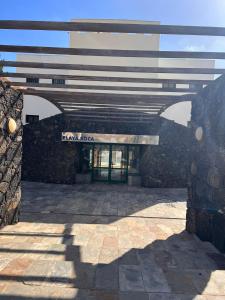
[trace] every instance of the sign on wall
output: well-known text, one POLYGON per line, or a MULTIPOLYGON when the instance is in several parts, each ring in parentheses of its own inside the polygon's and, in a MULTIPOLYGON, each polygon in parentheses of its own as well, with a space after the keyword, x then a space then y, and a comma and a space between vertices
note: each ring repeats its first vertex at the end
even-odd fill
POLYGON ((115 134, 111 134, 91 133, 69 132, 62 132, 62 141, 66 142, 77 142, 98 143, 105 143, 126 144, 131 144, 152 145, 158 145, 159 143, 159 136, 155 135, 133 135, 115 134))

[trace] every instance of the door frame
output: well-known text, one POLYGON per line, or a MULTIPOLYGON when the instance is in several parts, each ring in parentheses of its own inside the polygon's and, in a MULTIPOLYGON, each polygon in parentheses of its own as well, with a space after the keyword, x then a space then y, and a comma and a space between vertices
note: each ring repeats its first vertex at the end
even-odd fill
POLYGON ((111 184, 115 183, 120 184, 126 184, 128 181, 128 171, 129 153, 129 146, 128 144, 124 144, 110 143, 111 144, 103 143, 93 143, 92 148, 92 165, 91 176, 92 182, 106 182, 111 184), (126 167, 124 168, 120 168, 121 170, 125 170, 125 179, 123 180, 112 180, 111 176, 112 170, 112 166, 111 168, 112 162, 112 147, 115 146, 124 146, 125 148, 127 161, 126 163, 126 167), (95 168, 94 165, 94 147, 97 145, 105 145, 109 146, 109 166, 108 168, 104 167, 95 168), (97 169, 105 169, 103 168, 108 169, 108 179, 97 180, 99 179, 94 179, 94 170, 97 169))

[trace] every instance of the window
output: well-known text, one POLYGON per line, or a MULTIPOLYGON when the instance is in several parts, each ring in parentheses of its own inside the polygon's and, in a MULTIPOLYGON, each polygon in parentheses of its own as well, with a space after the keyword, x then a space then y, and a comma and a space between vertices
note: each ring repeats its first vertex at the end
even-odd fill
POLYGON ((26 82, 29 83, 39 83, 39 78, 31 77, 33 78, 26 78, 26 82))
POLYGON ((26 115, 26 123, 34 123, 39 121, 39 115, 26 115))
POLYGON ((65 85, 65 80, 63 79, 52 79, 52 83, 53 85, 57 85, 62 84, 60 85, 65 85))
POLYGON ((176 83, 167 82, 163 82, 162 87, 162 88, 169 89, 176 89, 176 83))
POLYGON ((197 91, 196 90, 200 91, 198 90, 201 90, 203 87, 204 86, 200 83, 192 83, 190 84, 189 85, 189 89, 197 91))

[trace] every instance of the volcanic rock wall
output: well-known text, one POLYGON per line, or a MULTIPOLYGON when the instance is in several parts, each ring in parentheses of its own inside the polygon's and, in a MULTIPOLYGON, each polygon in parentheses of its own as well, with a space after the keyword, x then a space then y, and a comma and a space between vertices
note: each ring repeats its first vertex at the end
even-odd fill
POLYGON ((23 98, 21 93, 11 88, 0 80, 0 128, 1 126, 0 135, 0 227, 8 224, 12 224, 18 221, 19 212, 21 196, 21 167, 22 145, 22 126, 21 117, 23 105, 23 98), (16 121, 17 128, 14 133, 9 134, 7 129, 9 118, 11 118, 16 121))
POLYGON ((69 142, 65 143, 61 142, 61 132, 64 130, 65 122, 63 114, 44 119, 35 123, 25 125, 24 128, 23 151, 23 157, 22 174, 23 180, 54 183, 71 184, 75 183, 76 179, 76 173, 79 166, 79 155, 78 153, 79 149, 77 145, 69 142))
POLYGON ((222 251, 225 251, 225 77, 222 76, 202 91, 193 102, 192 107, 191 136, 192 136, 189 189, 189 194, 187 216, 187 230, 192 233, 196 233, 202 240, 209 241, 222 251))
POLYGON ((35 181, 72 184, 76 182, 76 174, 82 172, 82 158, 81 143, 66 142, 61 142, 61 134, 63 131, 107 133, 147 135, 160 135, 160 146, 142 146, 140 174, 142 178, 142 185, 153 187, 181 187, 186 186, 187 180, 187 170, 188 128, 162 118, 157 118, 150 120, 148 124, 128 122, 128 123, 91 121, 89 122, 76 119, 69 119, 65 114, 60 114, 32 124, 28 124, 24 126, 23 150, 23 159, 22 176, 24 180, 35 181))
POLYGON ((142 185, 146 187, 152 187, 156 188, 163 187, 176 188, 187 187, 188 159, 189 161, 189 134, 190 130, 186 127, 170 121, 164 119, 161 124, 160 128, 159 133, 160 138, 158 146, 148 146, 143 148, 143 153, 141 159, 141 170, 142 185))

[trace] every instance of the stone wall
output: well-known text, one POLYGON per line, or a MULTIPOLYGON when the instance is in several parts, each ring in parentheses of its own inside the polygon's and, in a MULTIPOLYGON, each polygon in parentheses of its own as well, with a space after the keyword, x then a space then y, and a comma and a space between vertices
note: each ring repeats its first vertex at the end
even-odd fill
POLYGON ((12 224, 18 221, 21 196, 21 167, 22 145, 22 128, 21 117, 23 105, 23 99, 22 94, 6 85, 4 82, 0 81, 0 156, 0 227, 8 224, 12 224), (7 124, 10 117, 15 120, 17 124, 17 128, 15 132, 10 135, 7 130, 7 124))
POLYGON ((187 230, 192 233, 195 233, 203 240, 212 242, 220 251, 225 251, 225 160, 225 77, 222 76, 206 88, 193 100, 192 109, 191 134, 192 141, 191 148, 190 167, 189 194, 187 216, 187 230))
POLYGON ((23 163, 22 174, 23 180, 47 182, 52 183, 58 183, 73 184, 76 180, 76 172, 79 167, 79 145, 72 143, 61 143, 61 133, 64 129, 66 125, 63 114, 58 115, 44 119, 38 122, 24 126, 23 156, 23 163))
POLYGON ((160 140, 159 146, 148 146, 143 148, 143 152, 141 160, 141 171, 142 185, 146 187, 179 187, 179 188, 187 186, 188 161, 189 155, 189 128, 183 126, 175 123, 171 121, 164 119, 161 124, 159 132, 160 140))
POLYGON ((59 115, 44 119, 34 124, 28 124, 24 126, 23 161, 23 170, 22 175, 24 180, 61 183, 66 183, 71 184, 76 182, 76 174, 82 170, 81 162, 82 164, 81 144, 77 143, 61 142, 61 132, 66 131, 108 133, 146 135, 160 135, 160 146, 148 146, 143 152, 143 162, 148 160, 148 165, 143 164, 141 171, 144 175, 143 180, 143 186, 185 186, 186 182, 186 158, 186 149, 181 142, 187 139, 187 135, 188 129, 171 121, 161 118, 157 118, 150 120, 148 124, 128 122, 127 123, 111 122, 104 122, 84 121, 76 119, 70 119, 63 114, 59 115), (164 174, 170 170, 172 175, 170 181, 165 181, 164 174), (158 171, 158 159, 163 161, 161 167, 165 168, 160 174, 158 171), (176 146, 177 152, 176 163, 172 161, 174 150, 174 145, 176 146), (155 171, 155 179, 152 172, 153 166, 155 171), (148 172, 151 172, 151 179, 149 179, 148 172), (182 132, 182 138, 177 138, 182 132), (171 181, 176 178, 176 183, 171 181), (158 154, 159 148, 161 155, 158 154), (178 150, 181 145, 180 152, 178 150), (173 132, 169 133, 170 129, 173 132), (179 165, 178 169, 175 168, 179 165), (157 155, 157 158, 153 158, 157 155))

